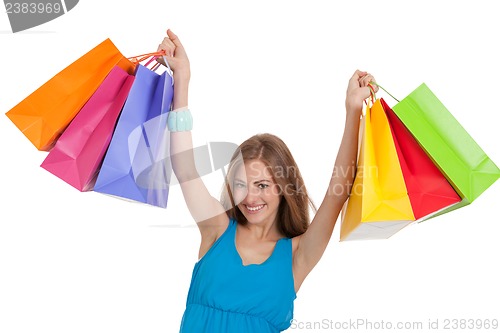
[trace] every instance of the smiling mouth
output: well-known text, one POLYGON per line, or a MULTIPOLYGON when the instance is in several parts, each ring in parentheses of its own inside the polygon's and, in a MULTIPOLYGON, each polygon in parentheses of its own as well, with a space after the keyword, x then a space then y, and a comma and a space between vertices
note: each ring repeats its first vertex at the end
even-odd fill
POLYGON ((252 213, 256 213, 263 209, 265 205, 261 204, 263 205, 251 206, 245 205, 245 209, 246 208, 248 212, 252 213))

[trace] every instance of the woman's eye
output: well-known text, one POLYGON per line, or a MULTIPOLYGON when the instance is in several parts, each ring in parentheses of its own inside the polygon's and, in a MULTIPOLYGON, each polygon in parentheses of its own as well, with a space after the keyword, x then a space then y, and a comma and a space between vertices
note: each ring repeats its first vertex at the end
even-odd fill
POLYGON ((245 184, 241 183, 235 183, 235 188, 244 188, 247 186, 245 184))
POLYGON ((267 184, 260 184, 257 186, 261 189, 264 189, 270 186, 267 184))

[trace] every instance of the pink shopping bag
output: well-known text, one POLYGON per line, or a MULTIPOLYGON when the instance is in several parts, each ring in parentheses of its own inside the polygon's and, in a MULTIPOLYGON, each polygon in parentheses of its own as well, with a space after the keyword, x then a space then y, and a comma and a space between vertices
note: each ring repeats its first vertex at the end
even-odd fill
POLYGON ((98 172, 107 149, 111 140, 116 123, 134 80, 134 76, 129 74, 118 66, 115 66, 73 120, 60 137, 41 165, 45 169, 79 190, 84 191, 92 190, 98 172))

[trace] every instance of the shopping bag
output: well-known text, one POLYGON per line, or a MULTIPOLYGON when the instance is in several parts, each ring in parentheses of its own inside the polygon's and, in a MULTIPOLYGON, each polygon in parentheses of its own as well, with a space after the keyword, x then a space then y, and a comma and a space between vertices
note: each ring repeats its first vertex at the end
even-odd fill
POLYGON ((462 199, 461 203, 450 207, 441 213, 450 211, 471 203, 477 198, 500 177, 500 170, 496 165, 434 94, 425 84, 421 85, 392 108, 397 116, 408 129, 455 189, 462 199))
POLYGON ((80 191, 88 191, 92 189, 96 176, 113 133, 118 118, 135 77, 129 74, 118 66, 115 66, 59 138, 40 166, 68 183, 80 191))
POLYGON ((162 75, 142 65, 138 65, 135 79, 124 106, 95 184, 93 191, 156 206, 166 208, 168 199, 169 182, 171 174, 171 166, 169 162, 168 142, 169 136, 166 130, 167 116, 172 104, 173 90, 173 83, 172 78, 166 70, 162 75))
POLYGON ((458 203, 460 203, 461 199, 446 178, 427 155, 412 135, 395 114, 382 97, 380 101, 388 119, 406 186, 412 207, 413 213, 418 223, 425 220, 458 203))
POLYGON ((354 181, 349 198, 343 208, 340 235, 340 241, 353 240, 383 239, 388 238, 415 220, 396 149, 389 124, 379 98, 372 106, 367 108, 360 127, 362 130, 357 169, 354 181))
POLYGON ((60 135, 80 110, 114 66, 118 66, 133 75, 135 65, 122 55, 109 38, 101 43, 65 68, 11 109, 6 114, 19 129, 33 144, 38 150, 47 151, 51 149, 60 135))

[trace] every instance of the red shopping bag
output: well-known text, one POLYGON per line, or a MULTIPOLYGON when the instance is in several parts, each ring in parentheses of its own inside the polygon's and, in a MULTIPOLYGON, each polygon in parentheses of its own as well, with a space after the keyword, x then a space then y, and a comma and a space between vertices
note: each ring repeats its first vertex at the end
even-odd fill
POLYGON ((414 215, 417 221, 422 221, 431 217, 445 209, 461 202, 461 198, 456 192, 446 178, 418 143, 410 132, 384 100, 381 97, 381 102, 388 119, 390 125, 404 178, 414 215))

